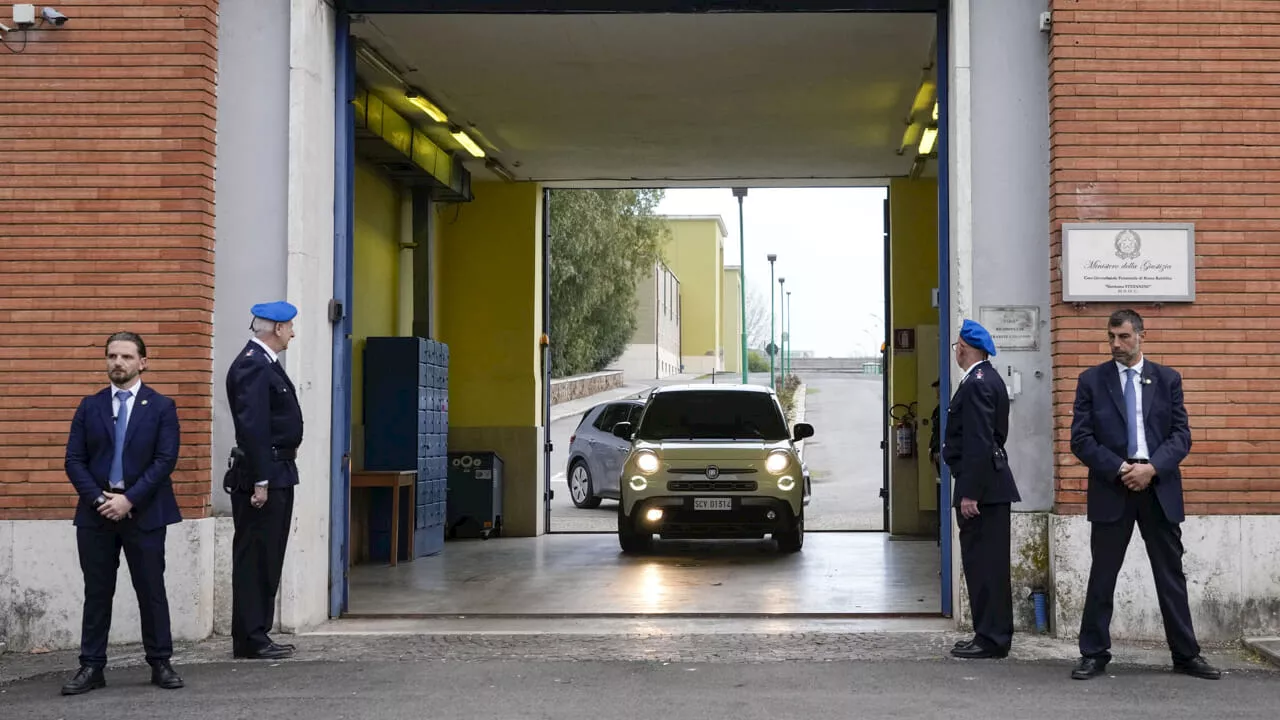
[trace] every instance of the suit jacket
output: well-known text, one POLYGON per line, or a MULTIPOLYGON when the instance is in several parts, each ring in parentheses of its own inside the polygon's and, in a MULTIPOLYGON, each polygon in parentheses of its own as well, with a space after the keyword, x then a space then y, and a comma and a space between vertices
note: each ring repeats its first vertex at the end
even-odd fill
MULTIPOLYGON (((139 391, 128 419, 122 462, 125 495, 134 506, 132 513, 140 530, 151 530, 182 521, 172 487, 171 474, 176 465, 180 447, 180 429, 175 402, 143 383, 139 391)), ((115 424, 113 419, 112 396, 113 390, 110 386, 82 399, 73 417, 65 455, 65 470, 79 497, 74 524, 83 527, 99 527, 110 522, 101 516, 93 506, 94 501, 109 487, 109 476, 114 453, 115 424)))
POLYGON ((961 498, 975 499, 980 505, 1011 503, 1021 500, 1004 448, 1008 430, 1009 402, 1007 388, 995 368, 987 361, 980 361, 960 384, 949 404, 942 456, 950 468, 954 479, 953 506, 959 507, 961 498))
MULTIPOLYGON (((1071 448, 1074 455, 1089 468, 1087 499, 1088 520, 1098 522, 1118 521, 1124 511, 1128 489, 1119 481, 1119 468, 1126 458, 1128 441, 1127 422, 1122 382, 1115 361, 1109 361, 1082 372, 1078 379, 1071 430, 1071 448)), ((1184 517, 1180 464, 1190 451, 1191 439, 1187 413, 1183 403, 1182 379, 1177 371, 1144 358, 1142 378, 1142 408, 1149 459, 1156 472, 1152 486, 1167 518, 1172 522, 1182 522, 1184 517)))
POLYGON ((258 343, 250 341, 231 365, 226 378, 226 388, 234 425, 237 446, 245 452, 244 467, 249 485, 267 479, 269 488, 289 487, 298 484, 298 474, 294 460, 273 460, 272 448, 295 450, 301 444, 303 435, 303 418, 295 387, 278 362, 273 361, 258 343))

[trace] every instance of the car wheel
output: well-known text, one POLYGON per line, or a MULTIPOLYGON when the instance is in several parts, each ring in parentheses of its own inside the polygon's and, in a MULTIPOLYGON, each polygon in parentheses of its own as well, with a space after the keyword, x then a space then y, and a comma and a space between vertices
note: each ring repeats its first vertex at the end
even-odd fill
POLYGON ((601 498, 593 495, 593 486, 589 470, 583 461, 575 461, 571 467, 567 481, 571 500, 576 507, 590 509, 598 507, 601 503, 601 498))
POLYGON ((780 551, 784 553, 793 553, 798 552, 802 549, 804 540, 804 516, 802 512, 797 518, 794 526, 791 530, 772 534, 780 551))
POLYGON ((651 549, 653 537, 651 533, 638 532, 633 521, 623 513, 622 504, 619 502, 618 519, 618 532, 620 547, 624 553, 642 553, 651 549))

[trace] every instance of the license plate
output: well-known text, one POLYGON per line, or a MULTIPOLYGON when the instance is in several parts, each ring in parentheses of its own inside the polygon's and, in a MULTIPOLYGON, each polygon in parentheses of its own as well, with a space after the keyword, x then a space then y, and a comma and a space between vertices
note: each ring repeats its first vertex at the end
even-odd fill
POLYGON ((727 511, 732 510, 732 498, 694 498, 694 510, 708 510, 727 511))

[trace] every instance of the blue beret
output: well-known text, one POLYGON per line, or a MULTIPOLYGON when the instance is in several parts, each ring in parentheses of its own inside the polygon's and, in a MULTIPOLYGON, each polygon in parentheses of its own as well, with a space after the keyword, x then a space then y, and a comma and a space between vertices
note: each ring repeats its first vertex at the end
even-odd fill
POLYGON ((278 322, 286 322, 292 320, 297 314, 297 308, 293 305, 284 301, 278 301, 274 302, 255 304, 251 309, 252 316, 278 322))
POLYGON ((995 345, 988 331, 981 324, 965 318, 960 333, 960 337, 964 342, 972 347, 985 351, 990 357, 997 354, 995 345))

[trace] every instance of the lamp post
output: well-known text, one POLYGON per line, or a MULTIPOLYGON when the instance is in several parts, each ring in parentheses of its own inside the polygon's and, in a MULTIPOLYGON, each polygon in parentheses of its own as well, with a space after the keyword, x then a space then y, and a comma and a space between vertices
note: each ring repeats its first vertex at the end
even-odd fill
POLYGON ((787 307, 786 311, 787 317, 787 341, 786 360, 787 362, 786 369, 787 374, 791 372, 791 291, 787 290, 787 307))
POLYGON ((774 264, 777 258, 777 254, 768 254, 767 258, 770 264, 770 318, 771 322, 769 346, 766 349, 768 352, 770 360, 770 388, 776 388, 775 375, 775 357, 777 353, 777 349, 775 345, 775 321, 774 317, 775 297, 772 288, 774 277, 774 264))
POLYGON ((749 381, 748 372, 747 321, 745 285, 745 236, 743 206, 743 202, 748 190, 744 187, 733 188, 733 195, 738 199, 739 209, 740 251, 740 305, 741 347, 740 363, 742 374, 742 384, 747 385, 749 381))
POLYGON ((785 313, 785 277, 778 277, 779 291, 778 297, 780 306, 779 311, 780 318, 779 349, 779 362, 780 376, 783 381, 784 388, 786 383, 786 373, 785 350, 787 339, 787 329, 785 313))

